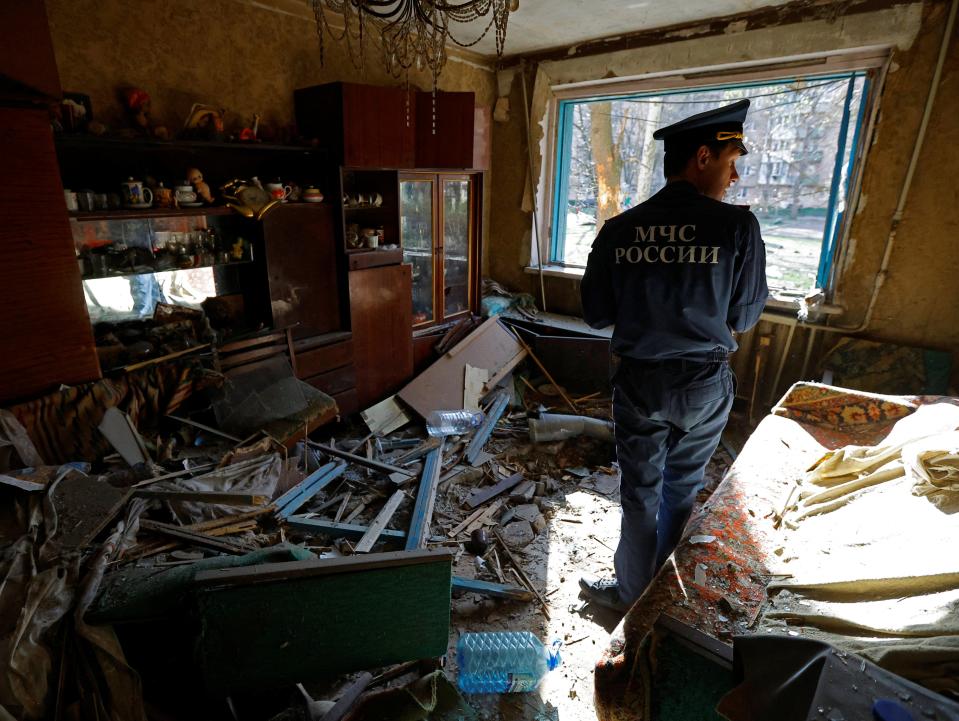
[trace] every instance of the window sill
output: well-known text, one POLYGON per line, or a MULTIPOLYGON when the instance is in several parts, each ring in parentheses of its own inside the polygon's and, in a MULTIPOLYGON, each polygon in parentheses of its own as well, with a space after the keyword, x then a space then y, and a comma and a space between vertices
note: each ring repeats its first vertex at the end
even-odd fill
MULTIPOLYGON (((544 264, 542 270, 544 276, 570 279, 575 280, 581 280, 585 272, 585 268, 579 268, 554 264, 544 264)), ((526 274, 539 275, 539 268, 534 266, 528 266, 523 269, 526 274)))
MULTIPOLYGON (((545 264, 543 268, 543 276, 561 278, 577 281, 581 281, 585 270, 586 269, 555 264, 545 264)), ((791 314, 797 313, 799 306, 798 300, 775 297, 775 290, 765 304, 766 311, 791 314)), ((845 309, 841 306, 829 304, 824 304, 815 309, 817 313, 827 315, 841 315, 845 309)), ((539 269, 534 266, 528 266, 524 268, 525 274, 538 275, 539 269)))

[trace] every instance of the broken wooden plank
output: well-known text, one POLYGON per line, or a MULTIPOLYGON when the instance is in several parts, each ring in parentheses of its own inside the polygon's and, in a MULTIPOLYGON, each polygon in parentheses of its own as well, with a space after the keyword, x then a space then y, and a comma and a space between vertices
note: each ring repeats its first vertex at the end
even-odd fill
POLYGON ((244 506, 261 506, 269 503, 269 497, 264 495, 225 491, 199 491, 182 489, 176 490, 164 490, 145 488, 138 488, 133 491, 133 495, 143 498, 151 498, 166 501, 186 501, 244 506))
POLYGON ((106 411, 98 428, 127 464, 131 466, 147 462, 149 457, 144 446, 143 441, 127 414, 115 407, 110 407, 106 411))
POLYGON ((472 411, 476 411, 480 410, 480 400, 485 394, 484 387, 489 377, 489 371, 484 368, 476 368, 467 363, 464 370, 463 408, 472 411))
POLYGON ((401 490, 397 490, 389 499, 377 515, 364 534, 356 545, 354 550, 358 553, 364 553, 368 552, 376 542, 396 511, 399 505, 405 497, 405 493, 401 490))
POLYGON ((513 335, 526 351, 548 380, 558 392, 564 400, 577 415, 579 411, 577 407, 557 382, 525 341, 524 341, 519 333, 515 332, 513 335))
POLYGON ((347 524, 356 518, 365 510, 367 505, 365 501, 359 504, 344 520, 347 524))
POLYGON ((284 494, 273 503, 277 509, 276 514, 278 518, 285 518, 292 514, 344 472, 346 463, 330 464, 323 466, 284 494))
POLYGON ((438 447, 430 452, 425 461, 421 480, 410 524, 410 528, 405 547, 407 551, 420 549, 424 547, 429 536, 429 529, 432 518, 438 482, 442 464, 444 443, 441 441, 438 447))
POLYGON ((335 515, 333 520, 338 523, 340 522, 344 515, 352 497, 352 491, 348 491, 344 495, 335 515))
POLYGON ((487 393, 494 388, 521 362, 528 356, 526 349, 522 349, 492 376, 488 380, 484 385, 484 389, 487 393))
POLYGON ((141 530, 162 534, 185 542, 194 545, 236 555, 242 555, 255 550, 247 546, 220 540, 209 535, 185 530, 181 527, 141 518, 139 522, 141 530))
POLYGON ((523 588, 490 582, 454 576, 452 580, 452 589, 478 593, 482 595, 498 598, 523 601, 529 601, 535 598, 534 594, 523 588))
MULTIPOLYGON (((368 531, 367 526, 341 522, 336 522, 325 519, 308 518, 295 515, 285 519, 287 525, 297 530, 310 533, 320 533, 335 538, 342 537, 359 539, 368 531)), ((401 530, 382 529, 379 536, 402 540, 406 538, 406 532, 401 530)))
POLYGON ((475 460, 483 449, 491 434, 493 429, 508 405, 510 398, 509 392, 502 390, 496 395, 483 422, 476 431, 465 452, 465 458, 471 465, 475 460))
POLYGON ((394 460, 397 465, 407 465, 413 461, 418 459, 426 455, 432 450, 439 446, 441 439, 437 437, 430 437, 421 442, 415 447, 394 460))
POLYGON ((476 489, 466 498, 466 504, 469 508, 474 509, 490 500, 496 496, 514 487, 523 480, 523 472, 518 472, 502 480, 493 486, 480 489, 476 489))
POLYGON ((464 530, 468 529, 481 519, 496 512, 504 503, 504 499, 499 499, 486 509, 479 508, 456 527, 449 531, 447 535, 451 538, 455 537, 464 530))
POLYGON ((349 685, 329 710, 325 714, 320 717, 319 721, 340 721, 348 714, 359 698, 371 683, 373 678, 369 672, 363 671, 354 682, 349 685))
POLYGON ((331 456, 337 457, 387 474, 394 473, 400 473, 412 477, 416 477, 416 472, 389 464, 363 457, 322 444, 307 440, 307 444, 331 456))
POLYGON ((224 438, 238 444, 242 443, 242 439, 218 429, 212 427, 184 417, 172 414, 167 414, 167 417, 173 420, 224 438))
POLYGON ((546 599, 542 596, 529 579, 524 570, 510 550, 500 534, 496 529, 492 529, 493 534, 512 565, 513 569, 521 580, 537 598, 542 608, 545 617, 550 620, 550 615, 546 599))
POLYGON ((411 421, 410 417, 396 400, 396 396, 391 396, 361 412, 361 416, 371 432, 377 435, 386 435, 402 427, 411 421))

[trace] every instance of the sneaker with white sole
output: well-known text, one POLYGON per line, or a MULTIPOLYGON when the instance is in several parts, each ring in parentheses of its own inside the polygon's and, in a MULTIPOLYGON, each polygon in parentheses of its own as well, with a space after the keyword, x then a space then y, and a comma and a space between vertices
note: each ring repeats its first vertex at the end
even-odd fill
POLYGON ((625 614, 629 609, 630 605, 622 601, 619 594, 619 587, 616 579, 586 576, 580 578, 579 583, 582 592, 590 602, 625 614))

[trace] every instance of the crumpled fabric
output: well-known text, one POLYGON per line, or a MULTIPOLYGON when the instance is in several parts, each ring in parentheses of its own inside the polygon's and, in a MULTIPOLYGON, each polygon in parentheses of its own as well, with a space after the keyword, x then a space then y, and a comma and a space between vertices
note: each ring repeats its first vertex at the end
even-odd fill
POLYGON ((951 552, 959 535, 959 405, 944 402, 923 406, 896 425, 882 442, 872 446, 848 446, 828 452, 806 473, 798 487, 798 500, 787 508, 782 520, 786 529, 777 551, 769 559, 769 574, 783 577, 767 584, 768 601, 755 627, 760 632, 782 633, 788 629, 862 655, 933 690, 959 695, 959 556, 951 552))
POLYGON ((914 495, 928 497, 931 502, 943 509, 959 502, 959 431, 938 434, 903 447, 902 462, 907 473, 913 480, 912 491, 914 495))
POLYGON ((120 549, 134 543, 136 520, 146 503, 137 499, 128 506, 126 518, 95 554, 92 561, 84 567, 79 549, 61 547, 58 541, 58 517, 49 495, 56 482, 41 497, 39 493, 21 494, 15 501, 20 537, 0 550, 0 665, 9 670, 0 676, 0 719, 13 718, 31 721, 49 716, 57 700, 63 705, 60 710, 79 718, 99 718, 117 721, 143 721, 145 717, 137 676, 124 662, 111 627, 88 627, 81 618, 98 590, 104 569, 120 549), (74 683, 72 698, 57 699, 58 677, 54 670, 61 669, 63 678, 74 683))
MULTIPOLYGON (((283 469, 283 460, 278 453, 240 461, 193 478, 162 481, 150 487, 159 490, 182 490, 232 492, 266 496, 272 498, 283 469)), ((183 501, 173 501, 170 505, 180 520, 187 525, 254 510, 254 506, 229 505, 183 501)))
POLYGON ((0 663, 9 670, 0 677, 0 707, 15 718, 38 719, 45 714, 49 678, 55 662, 48 642, 73 604, 79 569, 79 554, 62 555, 48 562, 43 560, 45 547, 49 542, 44 540, 55 535, 56 519, 45 513, 40 497, 31 495, 17 501, 18 513, 24 523, 21 536, 3 550, 0 558, 0 663))
POLYGON ((915 495, 930 496, 930 501, 944 507, 954 504, 959 508, 959 425, 959 407, 949 404, 937 404, 921 408, 909 418, 899 423, 884 443, 871 446, 852 445, 828 451, 810 467, 799 487, 798 502, 794 508, 795 514, 786 520, 787 526, 793 527, 805 518, 834 511, 860 497, 874 486, 908 477, 915 495))

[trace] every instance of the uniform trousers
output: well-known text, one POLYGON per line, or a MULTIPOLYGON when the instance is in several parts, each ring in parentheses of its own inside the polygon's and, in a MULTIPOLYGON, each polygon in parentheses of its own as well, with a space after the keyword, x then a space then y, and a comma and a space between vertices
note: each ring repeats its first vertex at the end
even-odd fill
POLYGON ((614 561, 621 600, 630 604, 642 594, 657 569, 671 554, 677 543, 703 480, 705 467, 720 441, 735 396, 735 379, 726 361, 709 362, 684 360, 640 361, 623 357, 613 375, 613 410, 618 461, 621 469, 621 533, 614 561))

